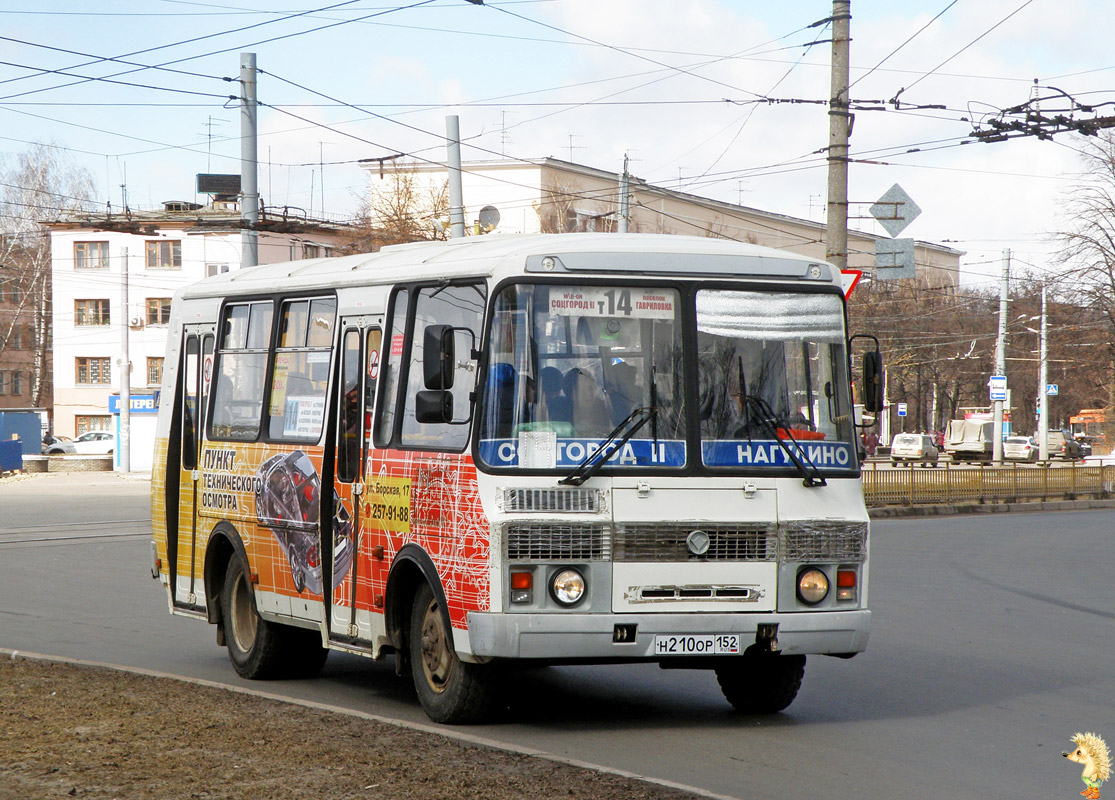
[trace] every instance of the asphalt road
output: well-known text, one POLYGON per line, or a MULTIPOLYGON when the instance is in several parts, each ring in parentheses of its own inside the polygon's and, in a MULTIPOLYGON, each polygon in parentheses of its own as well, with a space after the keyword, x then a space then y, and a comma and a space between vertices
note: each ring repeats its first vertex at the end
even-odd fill
MULTIPOLYGON (((1080 796, 1080 768, 1060 757, 1075 731, 1094 731, 1115 744, 1115 584, 1112 580, 1114 511, 883 520, 873 524, 870 596, 874 627, 868 651, 849 661, 812 657, 799 698, 785 714, 761 719, 732 714, 710 673, 660 670, 653 666, 552 668, 525 674, 517 681, 519 701, 513 716, 497 725, 469 728, 469 733, 749 800, 805 796, 939 798, 1067 798, 1080 796)), ((149 577, 148 482, 117 477, 50 475, 0 483, 0 646, 157 670, 276 692, 426 724, 408 681, 395 677, 393 667, 333 653, 319 680, 261 684, 240 681, 214 641, 214 629, 196 620, 170 617, 161 587, 149 577)))

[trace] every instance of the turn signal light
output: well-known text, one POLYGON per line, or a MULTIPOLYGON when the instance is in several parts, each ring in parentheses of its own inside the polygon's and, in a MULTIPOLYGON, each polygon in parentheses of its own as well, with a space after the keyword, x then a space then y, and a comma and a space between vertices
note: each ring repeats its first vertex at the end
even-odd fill
POLYGON ((533 572, 513 572, 510 574, 511 602, 517 604, 528 604, 532 602, 533 572))

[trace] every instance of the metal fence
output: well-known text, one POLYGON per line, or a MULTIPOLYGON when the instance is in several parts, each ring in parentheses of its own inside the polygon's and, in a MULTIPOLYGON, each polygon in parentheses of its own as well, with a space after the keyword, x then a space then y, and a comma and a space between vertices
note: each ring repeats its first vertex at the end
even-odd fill
POLYGON ((1074 461, 1070 466, 1030 465, 955 467, 946 462, 937 468, 879 468, 874 464, 868 465, 862 473, 865 501, 870 506, 1033 501, 1087 497, 1105 497, 1112 494, 1115 481, 1115 465, 1078 466, 1074 461))

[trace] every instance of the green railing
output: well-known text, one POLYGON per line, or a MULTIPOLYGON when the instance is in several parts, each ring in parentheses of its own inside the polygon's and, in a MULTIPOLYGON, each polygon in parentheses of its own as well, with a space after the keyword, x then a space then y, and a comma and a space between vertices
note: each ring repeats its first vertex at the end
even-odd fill
POLYGON ((961 467, 951 466, 947 462, 936 468, 912 467, 881 467, 876 464, 866 464, 862 474, 865 499, 867 506, 1010 502, 1105 497, 1114 494, 1115 466, 1078 466, 1075 462, 1067 466, 1027 465, 961 467))

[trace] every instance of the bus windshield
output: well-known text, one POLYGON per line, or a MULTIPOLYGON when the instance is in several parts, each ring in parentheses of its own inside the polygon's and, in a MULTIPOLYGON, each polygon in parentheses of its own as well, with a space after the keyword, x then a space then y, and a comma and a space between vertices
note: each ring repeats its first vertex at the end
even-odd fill
POLYGON ((822 470, 855 468, 844 344, 842 303, 838 295, 782 293, 727 289, 699 290, 688 295, 672 287, 518 283, 504 288, 495 299, 486 357, 487 367, 478 414, 480 462, 492 467, 570 471, 592 456, 608 438, 634 426, 622 424, 639 408, 646 421, 607 458, 608 470, 682 469, 696 459, 708 469, 750 472, 796 468, 785 447, 788 441, 803 460, 822 470), (685 320, 696 320, 696 334, 684 335, 685 320), (691 445, 699 435, 700 452, 695 454, 691 445), (695 302, 695 315, 682 309, 695 302))

